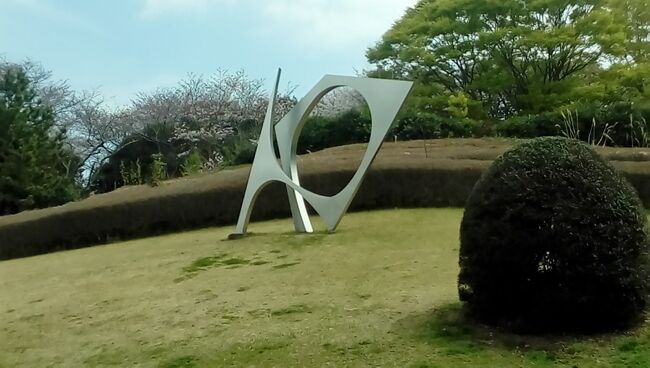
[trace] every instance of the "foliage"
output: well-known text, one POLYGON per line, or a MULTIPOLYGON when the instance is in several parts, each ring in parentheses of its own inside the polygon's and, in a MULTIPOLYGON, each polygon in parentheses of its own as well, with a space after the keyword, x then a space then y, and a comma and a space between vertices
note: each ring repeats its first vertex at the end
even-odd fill
POLYGON ((180 166, 178 160, 178 155, 175 147, 164 139, 164 134, 160 128, 151 128, 164 140, 158 141, 148 137, 154 135, 138 134, 126 138, 115 152, 108 157, 106 161, 96 173, 90 187, 97 192, 108 192, 125 185, 135 185, 147 182, 154 183, 154 170, 163 170, 154 166, 154 155, 160 155, 164 164, 165 173, 158 173, 159 177, 174 177, 180 175, 180 166), (125 169, 128 176, 122 175, 125 169))
POLYGON ((53 113, 53 127, 66 133, 64 142, 71 154, 67 160, 63 162, 69 172, 80 174, 75 177, 77 184, 85 189, 89 187, 90 181, 105 159, 109 155, 118 147, 119 142, 142 127, 137 125, 133 120, 128 118, 126 111, 122 109, 111 109, 105 106, 103 98, 98 91, 74 91, 66 81, 53 80, 51 72, 47 70, 39 63, 27 60, 18 64, 6 61, 0 55, 0 73, 7 70, 18 67, 26 73, 36 97, 41 101, 42 106, 50 109, 53 113))
POLYGON ((181 166, 181 172, 183 176, 190 176, 198 173, 202 171, 202 166, 203 168, 204 161, 202 157, 198 151, 193 151, 185 157, 185 161, 181 166))
POLYGON ((143 180, 142 169, 139 159, 136 159, 135 163, 129 163, 128 169, 124 162, 125 161, 120 161, 120 165, 119 167, 120 171, 120 175, 123 185, 138 185, 143 184, 143 180))
POLYGON ((351 109, 341 114, 330 116, 315 115, 309 118, 301 131, 297 150, 299 154, 316 151, 330 147, 354 143, 365 143, 369 141, 371 129, 371 119, 356 109, 351 109))
POLYGON ((420 115, 407 116, 400 119, 391 130, 391 135, 400 140, 427 139, 440 138, 441 134, 440 127, 441 123, 444 119, 445 122, 449 120, 433 114, 418 114, 420 115))
POLYGON ((454 118, 462 119, 467 117, 469 112, 468 101, 469 103, 468 97, 462 92, 450 95, 448 99, 448 105, 447 110, 450 116, 454 118))
POLYGON ((76 198, 77 192, 74 182, 77 173, 66 164, 76 161, 74 154, 64 146, 65 134, 54 127, 54 115, 51 109, 43 104, 36 94, 32 83, 23 69, 17 66, 0 69, 0 215, 15 213, 27 209, 38 208, 61 204, 76 198))
POLYGON ((367 52, 368 60, 376 66, 367 75, 378 77, 399 78, 417 81, 407 107, 411 113, 432 113, 460 118, 501 120, 516 116, 531 116, 544 113, 557 113, 577 103, 594 102, 606 107, 613 102, 650 101, 647 88, 650 75, 648 60, 650 23, 647 0, 551 0, 547 1, 525 0, 509 0, 496 2, 489 0, 421 0, 387 31, 379 42, 367 52))
POLYGON ((328 117, 335 117, 352 110, 362 111, 367 109, 367 104, 364 98, 356 89, 349 87, 338 87, 326 93, 314 108, 313 115, 328 117))
POLYGON ((594 152, 578 141, 554 137, 536 139, 520 146, 498 158, 478 182, 468 200, 461 228, 459 294, 474 315, 481 320, 520 329, 542 330, 595 329, 626 326, 637 319, 645 309, 649 283, 650 247, 646 216, 636 192, 625 179, 594 152))
POLYGON ((560 113, 549 112, 540 114, 512 117, 496 123, 494 127, 494 131, 496 135, 504 137, 529 138, 560 135, 562 130, 557 127, 562 121, 562 116, 560 113))
POLYGON ((650 108, 628 102, 617 102, 605 106, 595 103, 576 104, 573 108, 569 109, 532 115, 511 117, 495 124, 494 134, 504 137, 531 138, 545 136, 561 136, 581 140, 593 145, 623 146, 632 147, 648 147, 650 142, 650 108))
POLYGON ((162 154, 158 153, 151 156, 152 159, 150 185, 154 186, 158 186, 161 182, 167 178, 167 166, 165 162, 162 154))
POLYGON ((392 129, 390 134, 400 140, 427 139, 450 138, 458 138, 481 137, 489 134, 489 128, 485 126, 482 122, 469 119, 456 119, 428 113, 420 113, 422 114, 407 115, 399 119, 392 129))
MULTIPOLYGON (((210 168, 218 167, 226 156, 232 157, 232 151, 239 152, 241 147, 240 140, 256 140, 266 113, 268 98, 262 87, 264 82, 259 79, 251 79, 242 71, 231 73, 224 71, 219 71, 209 78, 193 76, 181 82, 177 88, 168 91, 180 101, 178 114, 175 119, 173 135, 171 141, 181 154, 197 150, 210 168), (230 139, 237 135, 239 139, 230 139), (233 142, 234 146, 228 147, 233 142)), ((277 99, 276 111, 279 116, 284 115, 295 103, 294 99, 286 95, 280 95, 277 99)))
POLYGON ((648 6, 647 0, 609 0, 606 3, 611 15, 617 22, 611 26, 617 33, 601 36, 610 38, 616 41, 608 44, 610 52, 626 62, 640 64, 650 62, 650 43, 648 42, 650 38, 650 10, 648 6))
MULTIPOLYGON (((297 146, 298 154, 310 153, 331 147, 355 143, 365 143, 369 141, 371 126, 371 121, 364 112, 356 108, 341 112, 328 103, 322 105, 317 113, 310 116, 305 123, 300 134, 297 146)), ((250 138, 253 135, 244 133, 226 138, 222 147, 223 159, 222 166, 231 166, 252 163, 256 150, 256 141, 250 138)), ((334 98, 340 98, 339 94, 334 98)))
POLYGON ((223 166, 233 166, 252 163, 254 159, 256 151, 256 144, 250 140, 239 136, 232 136, 227 139, 222 150, 223 157, 220 162, 223 166))
MULTIPOLYGON (((122 185, 122 181, 116 176, 119 161, 134 162, 140 159, 146 181, 157 182, 152 174, 156 168, 152 164, 151 154, 162 154, 167 167, 162 177, 173 177, 184 174, 178 165, 192 155, 194 161, 201 162, 200 171, 212 170, 221 166, 251 163, 255 150, 255 142, 265 115, 268 99, 262 87, 262 80, 249 78, 243 71, 232 73, 220 70, 214 75, 206 77, 191 75, 174 87, 155 91, 149 94, 140 94, 131 107, 123 112, 117 119, 139 129, 120 142, 101 164, 101 169, 93 176, 93 188, 104 193, 122 185)), ((295 98, 282 94, 278 96, 276 110, 279 116, 283 115, 295 104, 295 98)))
POLYGON ((59 123, 65 125, 68 133, 68 143, 80 158, 77 170, 81 171, 80 183, 84 188, 88 189, 94 176, 108 157, 119 149, 120 142, 130 135, 135 134, 137 130, 142 129, 128 116, 128 112, 124 110, 109 110, 105 105, 101 97, 95 94, 88 94, 76 98, 74 107, 67 111, 64 118, 59 119, 59 123))
POLYGON ((593 104, 577 104, 573 110, 568 110, 562 113, 564 123, 573 124, 573 133, 576 139, 580 139, 593 144, 601 143, 609 145, 615 145, 633 147, 647 147, 650 136, 650 106, 637 105, 632 102, 617 102, 604 106, 593 104))

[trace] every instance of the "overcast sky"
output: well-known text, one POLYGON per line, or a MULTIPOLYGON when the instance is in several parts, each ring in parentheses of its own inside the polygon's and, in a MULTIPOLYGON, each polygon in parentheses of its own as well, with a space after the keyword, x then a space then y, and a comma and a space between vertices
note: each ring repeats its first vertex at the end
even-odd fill
POLYGON ((127 104, 135 94, 174 84, 189 73, 210 74, 220 68, 231 70, 244 69, 251 78, 264 78, 270 84, 278 67, 283 67, 283 89, 290 82, 297 87, 296 94, 300 97, 324 74, 352 75, 366 67, 365 50, 379 40, 381 36, 403 13, 406 8, 415 4, 418 0, 91 0, 0 0, 0 55, 13 62, 28 58, 40 62, 59 79, 66 79, 76 89, 99 88, 113 105, 127 104))

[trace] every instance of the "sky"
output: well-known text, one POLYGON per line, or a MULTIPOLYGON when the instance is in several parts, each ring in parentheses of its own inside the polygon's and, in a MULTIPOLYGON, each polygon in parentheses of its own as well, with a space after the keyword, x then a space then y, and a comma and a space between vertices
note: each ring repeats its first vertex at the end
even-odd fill
POLYGON ((99 90, 110 104, 115 106, 126 105, 138 92, 153 92, 156 88, 172 86, 189 74, 209 75, 220 69, 232 71, 244 70, 250 78, 264 78, 268 90, 278 68, 282 68, 281 92, 295 86, 295 95, 300 98, 325 74, 354 75, 368 67, 365 57, 366 49, 375 44, 394 22, 400 18, 407 7, 415 5, 416 0, 72 0, 0 0, 0 56, 16 63, 27 58, 40 63, 52 72, 55 79, 65 80, 76 90, 99 90))

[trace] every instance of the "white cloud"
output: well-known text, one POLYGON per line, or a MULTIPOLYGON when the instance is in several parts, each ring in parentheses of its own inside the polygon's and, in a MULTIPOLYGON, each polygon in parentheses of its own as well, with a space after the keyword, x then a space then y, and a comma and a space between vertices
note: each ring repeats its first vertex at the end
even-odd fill
POLYGON ((299 43, 303 46, 314 46, 343 47, 352 45, 367 44, 376 40, 398 19, 403 15, 405 9, 416 4, 418 0, 244 0, 141 0, 140 18, 153 19, 165 16, 202 16, 220 6, 228 5, 241 13, 243 18, 250 17, 252 22, 262 20, 262 23, 250 24, 249 28, 257 30, 276 39, 284 39, 299 43))
POLYGON ((265 2, 263 10, 265 14, 273 23, 275 27, 280 27, 289 36, 307 45, 346 46, 352 44, 366 44, 378 39, 392 24, 402 16, 406 8, 415 4, 418 0, 274 0, 265 2))

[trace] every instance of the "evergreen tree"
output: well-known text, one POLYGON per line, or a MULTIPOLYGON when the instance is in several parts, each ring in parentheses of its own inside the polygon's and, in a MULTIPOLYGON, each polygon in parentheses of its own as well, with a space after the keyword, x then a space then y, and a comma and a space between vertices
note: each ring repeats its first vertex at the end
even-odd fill
POLYGON ((64 145, 64 133, 53 130, 54 116, 53 111, 39 100, 27 75, 20 67, 15 66, 3 69, 0 73, 0 215, 16 213, 23 210, 58 205, 74 199, 76 191, 74 180, 75 173, 69 173, 64 164, 70 161, 71 153, 64 145))

